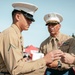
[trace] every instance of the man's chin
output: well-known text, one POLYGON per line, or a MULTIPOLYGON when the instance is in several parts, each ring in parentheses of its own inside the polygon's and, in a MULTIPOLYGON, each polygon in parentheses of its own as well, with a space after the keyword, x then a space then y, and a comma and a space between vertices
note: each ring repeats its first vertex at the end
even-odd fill
POLYGON ((30 28, 25 28, 27 29, 23 29, 26 31, 30 28))
POLYGON ((55 36, 56 34, 55 33, 51 33, 51 36, 55 36))

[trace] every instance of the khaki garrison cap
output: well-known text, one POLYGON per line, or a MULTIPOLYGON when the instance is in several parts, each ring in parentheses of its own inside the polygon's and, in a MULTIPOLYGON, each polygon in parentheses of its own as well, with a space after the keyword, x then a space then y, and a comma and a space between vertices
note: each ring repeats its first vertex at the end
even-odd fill
POLYGON ((33 19, 33 16, 35 12, 38 8, 38 7, 33 4, 23 2, 19 2, 17 3, 13 3, 12 5, 14 9, 14 10, 23 11, 23 12, 25 16, 26 17, 32 21, 36 21, 33 19))

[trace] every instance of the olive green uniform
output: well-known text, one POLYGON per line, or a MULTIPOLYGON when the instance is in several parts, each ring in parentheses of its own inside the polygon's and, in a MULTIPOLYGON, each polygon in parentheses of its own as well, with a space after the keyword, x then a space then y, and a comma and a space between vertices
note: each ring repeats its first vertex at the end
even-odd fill
MULTIPOLYGON (((33 71, 34 73, 36 69, 37 70, 40 68, 44 67, 46 64, 45 60, 42 58, 35 61, 27 61, 26 63, 23 57, 23 53, 22 49, 23 51, 22 37, 22 36, 18 27, 14 24, 12 24, 11 27, 10 27, 2 32, 0 35, 0 73, 3 72, 8 72, 11 74, 5 74, 6 75, 30 75, 28 74, 33 75, 33 71)), ((3 74, 1 74, 0 75, 5 75, 3 74)))

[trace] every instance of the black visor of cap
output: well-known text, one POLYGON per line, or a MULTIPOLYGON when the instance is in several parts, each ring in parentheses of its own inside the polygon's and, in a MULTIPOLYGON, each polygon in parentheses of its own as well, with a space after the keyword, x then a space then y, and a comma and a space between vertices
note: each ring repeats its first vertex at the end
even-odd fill
POLYGON ((34 16, 26 12, 21 10, 21 11, 25 17, 34 22, 35 21, 33 17, 34 16))
POLYGON ((50 25, 55 25, 60 23, 58 22, 53 22, 55 23, 51 22, 53 23, 49 22, 46 24, 46 26, 52 24, 50 25))

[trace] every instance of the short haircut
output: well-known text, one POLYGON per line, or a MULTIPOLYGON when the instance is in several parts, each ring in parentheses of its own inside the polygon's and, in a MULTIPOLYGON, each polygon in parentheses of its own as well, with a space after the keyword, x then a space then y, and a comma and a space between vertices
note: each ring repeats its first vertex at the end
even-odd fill
POLYGON ((17 10, 14 9, 12 12, 12 18, 13 20, 16 14, 17 13, 21 13, 21 11, 17 10))

